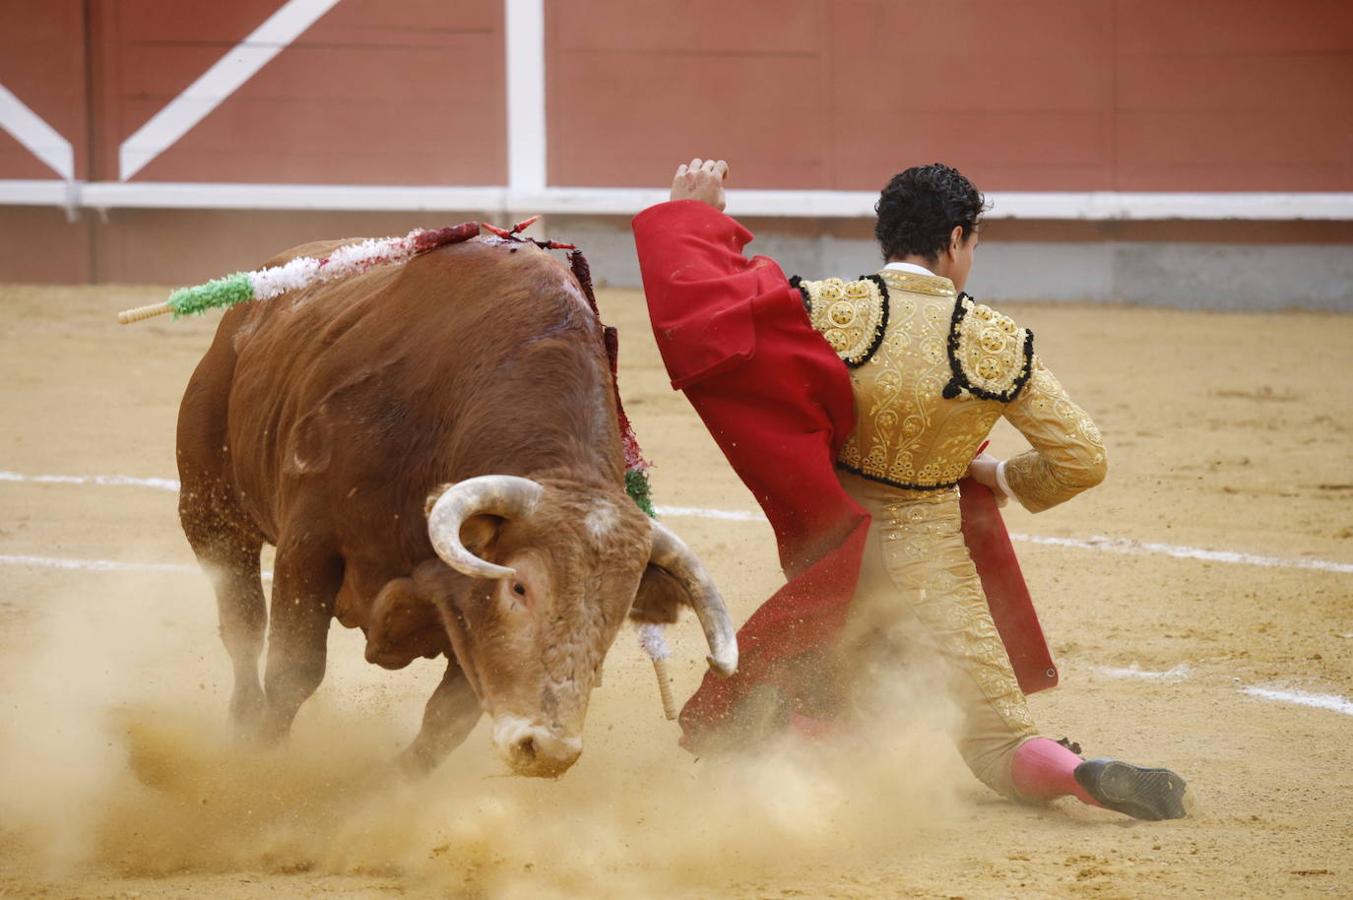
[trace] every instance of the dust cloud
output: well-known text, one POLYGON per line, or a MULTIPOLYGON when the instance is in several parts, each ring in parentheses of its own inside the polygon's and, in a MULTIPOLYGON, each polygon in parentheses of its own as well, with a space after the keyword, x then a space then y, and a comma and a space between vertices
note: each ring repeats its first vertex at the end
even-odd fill
POLYGON ((934 703, 935 692, 921 681, 896 679, 886 709, 869 730, 811 742, 790 739, 752 755, 695 761, 675 746, 676 729, 659 714, 651 672, 625 633, 610 653, 605 688, 594 694, 583 758, 558 781, 507 777, 481 728, 430 777, 411 781, 394 770, 393 755, 415 732, 422 702, 437 679, 432 669, 386 674, 362 663, 360 650, 334 629, 327 683, 302 711, 287 745, 266 751, 233 738, 225 724, 228 667, 208 605, 189 601, 159 578, 131 584, 118 579, 115 594, 61 602, 23 657, 6 661, 6 719, 0 726, 0 820, 55 880, 97 868, 131 876, 249 871, 387 875, 415 888, 498 897, 702 892, 756 883, 756 878, 892 852, 953 816, 955 785, 968 777, 947 747, 954 710, 934 703))

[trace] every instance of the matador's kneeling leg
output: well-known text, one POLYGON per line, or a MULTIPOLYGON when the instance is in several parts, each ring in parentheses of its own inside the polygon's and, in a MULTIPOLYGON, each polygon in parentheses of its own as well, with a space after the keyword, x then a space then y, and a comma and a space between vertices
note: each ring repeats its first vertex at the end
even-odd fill
POLYGON ((1084 760, 1065 745, 1041 736, 1024 742, 1016 751, 1011 766, 1011 781, 1016 792, 1022 799, 1044 801, 1072 794, 1085 803, 1110 809, 1139 819, 1154 820, 1183 818, 1186 814, 1185 803, 1186 783, 1180 776, 1164 768, 1146 768, 1111 759, 1084 760))

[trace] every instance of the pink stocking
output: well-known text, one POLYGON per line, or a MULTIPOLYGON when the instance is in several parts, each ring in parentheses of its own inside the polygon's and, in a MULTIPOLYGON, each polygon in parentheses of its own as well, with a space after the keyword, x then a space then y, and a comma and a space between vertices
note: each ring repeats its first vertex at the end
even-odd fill
POLYGON ((1038 737, 1025 742, 1016 750, 1011 766, 1012 785, 1022 799, 1044 801, 1067 795, 1073 795, 1086 804, 1096 806, 1101 805, 1075 780, 1074 771, 1083 760, 1070 750, 1050 738, 1038 737))

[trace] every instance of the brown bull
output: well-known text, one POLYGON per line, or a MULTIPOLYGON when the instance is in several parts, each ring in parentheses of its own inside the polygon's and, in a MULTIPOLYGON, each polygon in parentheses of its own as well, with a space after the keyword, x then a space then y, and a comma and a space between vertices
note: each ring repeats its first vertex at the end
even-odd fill
MULTIPOLYGON (((483 710, 494 719, 494 742, 516 772, 556 775, 578 758, 587 703, 602 660, 625 619, 673 621, 679 602, 694 607, 711 646, 710 664, 727 673, 736 666, 736 646, 723 602, 701 565, 675 535, 645 517, 625 493, 623 456, 613 386, 598 322, 576 278, 559 260, 530 243, 491 238, 450 245, 410 261, 230 310, 187 387, 179 418, 180 516, 187 538, 215 585, 223 640, 235 666, 231 719, 268 740, 280 739, 323 678, 330 618, 365 631, 367 659, 390 669, 444 653, 449 663, 427 706, 421 731, 404 756, 409 765, 430 769, 467 736, 483 710), (260 579, 260 549, 265 542, 276 547, 265 678, 260 686, 258 663, 269 618, 260 579)), ((270 264, 301 255, 322 256, 338 243, 298 247, 270 264)))

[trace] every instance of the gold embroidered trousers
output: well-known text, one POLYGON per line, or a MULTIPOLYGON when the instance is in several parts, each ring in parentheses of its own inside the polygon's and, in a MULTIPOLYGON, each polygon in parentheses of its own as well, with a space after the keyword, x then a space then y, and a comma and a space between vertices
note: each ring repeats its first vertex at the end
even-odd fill
POLYGON ((962 537, 957 489, 917 492, 877 483, 846 472, 838 472, 843 486, 873 517, 858 585, 842 644, 843 653, 877 673, 883 660, 901 660, 909 666, 936 664, 963 717, 957 745, 967 765, 981 781, 1003 795, 1011 796, 1010 765, 1017 746, 1037 734, 1027 705, 993 621, 977 573, 962 537))

